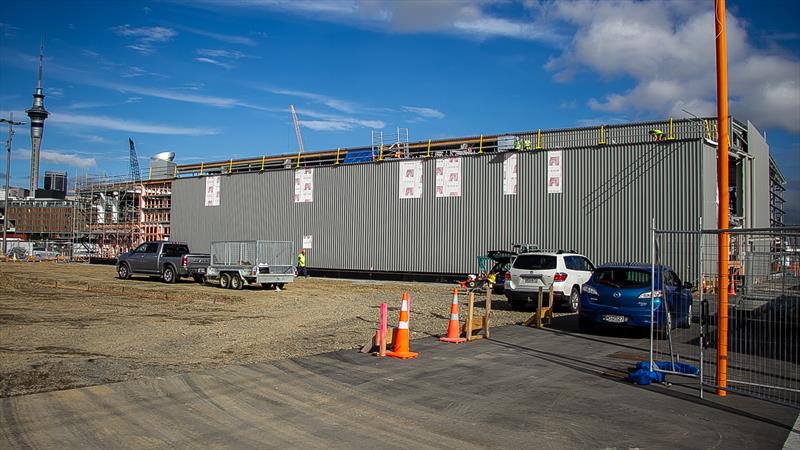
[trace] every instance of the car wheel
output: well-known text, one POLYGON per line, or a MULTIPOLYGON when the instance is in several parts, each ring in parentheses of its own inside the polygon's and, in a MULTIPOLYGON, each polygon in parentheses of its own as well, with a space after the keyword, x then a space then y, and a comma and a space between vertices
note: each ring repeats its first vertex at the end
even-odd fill
POLYGON ((224 273, 220 275, 219 283, 221 288, 226 289, 230 287, 231 282, 231 278, 229 274, 225 273, 224 273))
POLYGON ((580 300, 580 290, 576 287, 572 289, 572 290, 568 299, 568 302, 566 306, 568 312, 574 313, 578 312, 580 300))
POLYGON ((125 280, 130 278, 130 272, 128 267, 127 264, 121 264, 118 268, 118 275, 120 279, 125 280))
POLYGON ((509 299, 509 303, 512 310, 516 311, 520 311, 524 310, 527 303, 527 301, 525 300, 513 299, 509 299))
POLYGON ((685 321, 680 325, 680 328, 685 328, 683 329, 689 328, 691 327, 692 313, 692 304, 690 303, 685 321))
POLYGON ((162 274, 162 278, 165 283, 174 283, 178 280, 176 276, 175 271, 172 267, 173 266, 166 266, 162 274))
POLYGON ((579 318, 579 330, 582 332, 590 332, 594 329, 594 325, 592 321, 588 319, 580 317, 579 318))
POLYGON ((239 275, 237 274, 233 274, 230 278, 230 285, 231 289, 239 290, 243 289, 243 285, 244 285, 243 281, 239 275))

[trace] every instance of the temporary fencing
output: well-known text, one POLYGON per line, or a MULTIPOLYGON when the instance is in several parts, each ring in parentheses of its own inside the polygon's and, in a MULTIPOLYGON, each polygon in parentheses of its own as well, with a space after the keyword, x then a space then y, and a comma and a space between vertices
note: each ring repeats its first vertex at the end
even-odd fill
POLYGON ((654 371, 693 377, 697 380, 700 397, 707 387, 722 395, 729 393, 745 395, 800 408, 800 227, 779 228, 681 231, 677 230, 653 230, 652 265, 658 275, 652 277, 651 298, 660 298, 660 302, 650 302, 652 308, 650 366, 654 371), (728 270, 721 279, 719 271, 720 237, 724 232, 729 238, 729 247, 725 250, 729 257, 728 270), (671 270, 659 271, 659 265, 668 265, 671 270))

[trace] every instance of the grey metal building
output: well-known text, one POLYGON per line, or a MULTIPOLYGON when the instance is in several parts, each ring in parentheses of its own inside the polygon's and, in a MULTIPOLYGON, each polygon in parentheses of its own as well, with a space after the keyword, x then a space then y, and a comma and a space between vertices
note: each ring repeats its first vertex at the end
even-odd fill
MULTIPOLYGON (((178 166, 172 187, 171 238, 188 242, 194 251, 208 250, 212 240, 293 240, 299 250, 305 235, 314 238, 308 254, 309 267, 335 270, 440 274, 462 274, 476 271, 476 257, 491 249, 511 249, 512 243, 532 243, 548 249, 571 249, 585 254, 597 263, 616 261, 649 261, 651 217, 660 229, 696 230, 702 220, 706 228, 715 228, 717 213, 715 120, 703 119, 530 132, 491 136, 475 137, 444 141, 414 143, 400 158, 349 164, 312 158, 296 161, 285 155, 289 168, 264 171, 265 159, 261 158, 261 171, 252 160, 221 162, 204 166, 178 166), (461 196, 436 197, 436 159, 455 156, 460 159, 461 196), (424 167, 421 198, 400 198, 400 162, 419 159, 424 167), (313 202, 295 202, 295 167, 313 167, 313 202), (504 162, 509 154, 518 155, 517 195, 504 194, 504 162), (548 155, 561 151, 561 193, 548 193, 548 155), (205 206, 208 175, 219 176, 219 206, 205 206), (530 150, 504 151, 502 141, 510 136, 533 143, 530 150), (670 130, 663 140, 653 141, 648 132, 652 129, 670 130)), ((769 147, 754 125, 731 120, 731 185, 735 187, 731 204, 732 226, 770 227, 769 147)), ((664 254, 665 263, 682 266, 676 255, 664 254)))

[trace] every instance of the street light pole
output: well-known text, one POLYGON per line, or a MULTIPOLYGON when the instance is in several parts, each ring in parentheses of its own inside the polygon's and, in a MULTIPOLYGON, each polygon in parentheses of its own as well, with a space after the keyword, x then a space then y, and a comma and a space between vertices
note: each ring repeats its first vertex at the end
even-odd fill
POLYGON ((6 163, 5 185, 4 206, 3 228, 2 241, 3 255, 7 255, 7 229, 8 215, 10 172, 10 166, 11 152, 14 132, 13 130, 13 126, 18 125, 23 125, 25 122, 14 122, 13 119, 13 112, 9 114, 9 119, 0 118, 0 123, 8 123, 8 135, 6 145, 7 154, 6 163))

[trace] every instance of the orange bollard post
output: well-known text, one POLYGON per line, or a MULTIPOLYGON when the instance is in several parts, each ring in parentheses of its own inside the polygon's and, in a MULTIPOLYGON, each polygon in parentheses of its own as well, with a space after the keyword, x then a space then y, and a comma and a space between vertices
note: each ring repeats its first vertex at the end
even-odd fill
POLYGON ((730 278, 729 289, 728 294, 731 295, 736 295, 735 286, 735 279, 733 275, 731 275, 730 278))
POLYGON ((441 337, 439 340, 443 342, 456 343, 461 343, 466 342, 466 339, 460 337, 460 325, 458 305, 458 290, 454 288, 453 291, 453 300, 452 298, 450 317, 448 326, 447 337, 441 337))
POLYGON ((386 352, 386 356, 403 359, 408 359, 417 357, 419 353, 410 352, 409 341, 409 314, 410 316, 408 294, 404 292, 399 317, 398 327, 396 331, 396 336, 394 340, 394 349, 390 352, 386 352))

